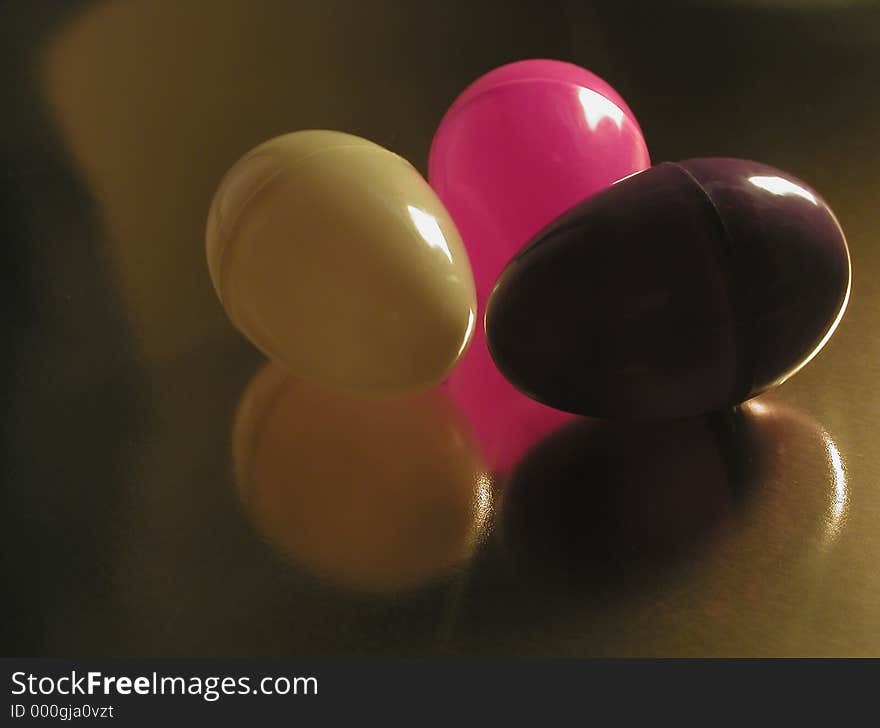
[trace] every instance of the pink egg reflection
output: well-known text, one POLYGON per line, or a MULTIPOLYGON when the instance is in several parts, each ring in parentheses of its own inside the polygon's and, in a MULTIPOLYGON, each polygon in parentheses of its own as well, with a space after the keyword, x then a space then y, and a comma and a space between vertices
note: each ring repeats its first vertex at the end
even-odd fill
POLYGON ((477 80, 463 92, 446 113, 433 139, 429 160, 429 180, 454 219, 467 247, 475 278, 479 303, 483 305, 503 266, 537 232, 577 202, 624 177, 648 167, 651 161, 639 126, 624 100, 602 78, 571 64, 548 60, 529 60, 502 66, 477 80))
POLYGON ((445 383, 448 394, 466 418, 478 443, 484 462, 492 472, 506 473, 536 443, 577 416, 550 408, 529 398, 515 389, 498 371, 488 351, 484 329, 481 324, 476 330, 469 350, 445 383))

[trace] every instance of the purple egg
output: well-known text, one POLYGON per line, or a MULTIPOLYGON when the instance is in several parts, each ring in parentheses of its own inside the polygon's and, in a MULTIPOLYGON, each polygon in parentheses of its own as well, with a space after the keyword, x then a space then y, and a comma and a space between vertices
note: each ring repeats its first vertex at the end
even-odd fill
POLYGON ((570 209, 537 235, 503 270, 487 305, 486 328, 489 349, 499 369, 519 390, 552 407, 584 415, 640 419, 685 417, 736 404, 786 380, 819 353, 841 321, 850 293, 851 271, 846 239, 831 209, 814 189, 787 173, 757 162, 734 159, 696 159, 678 163, 664 163, 625 179, 570 209))

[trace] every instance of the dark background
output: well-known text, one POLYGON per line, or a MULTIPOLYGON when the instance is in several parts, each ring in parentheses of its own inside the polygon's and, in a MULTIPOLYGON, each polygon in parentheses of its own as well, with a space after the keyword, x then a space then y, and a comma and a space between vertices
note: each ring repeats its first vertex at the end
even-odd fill
POLYGON ((48 2, 0 2, 0 290, 5 310, 2 343, 2 655, 648 655, 877 654, 880 649, 880 496, 877 489, 878 264, 875 215, 880 184, 880 6, 866 2, 411 2, 335 0, 48 2), (298 128, 336 128, 367 137, 404 155, 424 172, 432 133, 449 103, 473 78, 502 63, 529 57, 554 57, 584 65, 614 84, 636 113, 655 162, 707 155, 754 158, 792 172, 823 192, 848 235, 854 270, 853 298, 839 331, 815 362, 760 405, 770 419, 731 413, 664 428, 579 425, 530 454, 511 483, 495 482, 506 525, 489 533, 471 559, 417 589, 379 595, 341 589, 277 553, 244 514, 234 487, 230 461, 230 430, 239 399, 262 360, 231 328, 213 294, 204 261, 203 224, 212 193, 224 169, 258 141, 298 128))

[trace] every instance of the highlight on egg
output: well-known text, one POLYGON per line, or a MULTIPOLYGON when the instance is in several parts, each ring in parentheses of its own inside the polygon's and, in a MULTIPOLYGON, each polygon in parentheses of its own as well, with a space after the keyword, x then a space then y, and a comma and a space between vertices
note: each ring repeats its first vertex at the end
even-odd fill
POLYGON ((499 278, 487 305, 486 330, 489 349, 499 369, 519 390, 552 407, 584 415, 640 419, 683 417, 735 405, 785 381, 810 361, 828 341, 842 319, 850 295, 851 267, 845 236, 832 210, 817 192, 796 177, 772 167, 748 160, 708 158, 661 164, 623 180, 570 209, 540 233, 508 265, 499 278))
POLYGON ((262 351, 297 376, 331 389, 371 399, 423 391, 443 379, 466 350, 476 323, 475 289, 468 256, 451 217, 423 177, 405 159, 365 139, 335 131, 307 130, 276 137, 249 151, 226 173, 212 201, 206 228, 207 261, 214 288, 234 326, 262 351))

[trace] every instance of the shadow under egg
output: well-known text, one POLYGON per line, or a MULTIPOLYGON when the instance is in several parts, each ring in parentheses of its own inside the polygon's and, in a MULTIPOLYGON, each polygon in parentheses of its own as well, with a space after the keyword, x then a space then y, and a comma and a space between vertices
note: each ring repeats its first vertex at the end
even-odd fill
POLYGON ((492 494, 466 423, 442 391, 435 389, 420 395, 385 401, 358 400, 331 393, 290 376, 277 364, 268 364, 253 378, 238 407, 233 434, 233 463, 239 496, 254 526, 277 552, 317 578, 344 589, 370 593, 392 593, 420 586, 447 574, 472 554, 490 510, 492 494))
POLYGON ((621 422, 585 419, 572 422, 547 437, 526 454, 513 471, 504 491, 497 531, 504 554, 516 566, 532 574, 624 581, 646 571, 652 572, 676 559, 720 525, 758 484, 765 457, 755 437, 753 417, 748 409, 739 408, 695 418, 665 422, 621 422))

